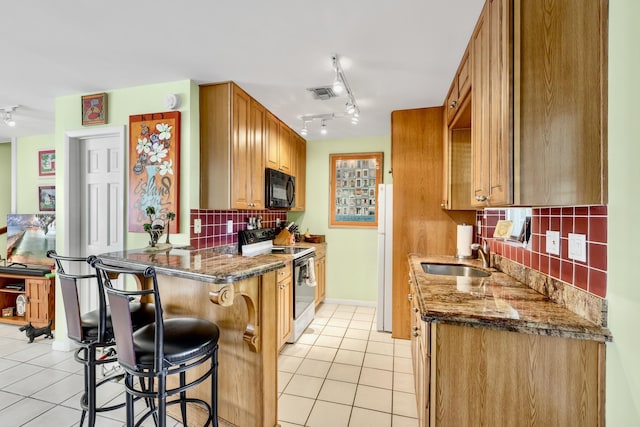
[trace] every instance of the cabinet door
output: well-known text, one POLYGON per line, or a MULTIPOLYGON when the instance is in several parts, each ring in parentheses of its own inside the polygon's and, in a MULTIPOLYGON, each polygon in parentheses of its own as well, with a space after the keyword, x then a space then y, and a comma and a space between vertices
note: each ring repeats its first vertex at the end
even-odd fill
POLYGON ((283 346, 292 333, 292 279, 290 274, 288 277, 278 283, 278 329, 277 327, 278 335, 278 345, 280 349, 283 346))
POLYGON ((279 169, 279 129, 280 123, 277 117, 276 117, 271 113, 267 111, 265 119, 265 167, 277 170, 279 169))
POLYGON ((292 145, 294 149, 292 151, 292 175, 295 176, 296 191, 295 206, 292 210, 297 211, 305 211, 306 185, 306 141, 296 133, 292 131, 292 145))
POLYGON ((315 290, 315 305, 316 307, 323 302, 326 297, 326 257, 316 258, 315 264, 315 268, 316 278, 317 284, 315 290))
POLYGON ((480 207, 491 205, 508 205, 513 203, 513 148, 511 110, 511 63, 510 54, 511 48, 510 15, 509 0, 487 0, 472 37, 472 124, 472 205, 480 207))
POLYGON ((292 138, 291 135, 292 131, 284 123, 280 122, 279 135, 279 165, 278 169, 285 173, 290 174, 291 172, 291 148, 292 144, 291 142, 292 138))
MULTIPOLYGON (((34 327, 41 327, 47 325, 50 320, 54 321, 54 300, 53 295, 50 295, 52 289, 50 285, 51 279, 27 279, 25 282, 25 289, 28 300, 26 316, 26 320, 31 322, 34 327)), ((51 329, 55 328, 54 324, 51 329)))
POLYGON ((247 93, 233 85, 232 108, 232 169, 231 173, 232 179, 232 207, 238 209, 250 209, 252 176, 251 172, 252 158, 252 151, 250 145, 250 98, 247 93))
POLYGON ((265 179, 264 166, 265 134, 266 112, 265 108, 255 100, 251 99, 250 106, 250 142, 249 147, 251 161, 249 165, 250 177, 250 199, 249 204, 252 209, 264 209, 265 179))

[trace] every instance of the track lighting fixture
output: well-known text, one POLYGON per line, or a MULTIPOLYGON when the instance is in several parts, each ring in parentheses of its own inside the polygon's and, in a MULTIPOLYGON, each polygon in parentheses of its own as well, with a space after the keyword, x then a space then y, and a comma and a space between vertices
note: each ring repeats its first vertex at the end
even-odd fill
POLYGON ((343 113, 313 114, 302 116, 303 125, 301 129, 300 134, 304 136, 308 135, 309 130, 307 125, 317 119, 321 121, 320 134, 327 135, 327 121, 340 118, 350 118, 352 124, 356 125, 360 121, 358 119, 360 111, 354 95, 349 85, 341 65, 338 55, 334 54, 332 58, 335 77, 332 86, 325 86, 308 89, 314 94, 314 98, 324 100, 338 97, 344 93, 346 96, 345 109, 343 113))
POLYGON ((17 106, 11 106, 9 107, 5 107, 1 109, 3 112, 3 121, 6 125, 10 127, 15 127, 17 122, 13 119, 12 115, 13 111, 19 107, 17 106))

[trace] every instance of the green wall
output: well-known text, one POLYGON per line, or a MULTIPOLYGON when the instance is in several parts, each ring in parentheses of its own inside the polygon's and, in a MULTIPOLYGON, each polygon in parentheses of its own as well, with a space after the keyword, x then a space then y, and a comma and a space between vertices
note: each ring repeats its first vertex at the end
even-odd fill
MULTIPOLYGON (((133 115, 166 111, 163 101, 165 95, 171 93, 179 96, 179 106, 177 110, 181 112, 180 189, 180 206, 179 213, 181 233, 170 236, 173 244, 189 243, 189 209, 199 207, 199 118, 198 85, 188 79, 180 81, 105 91, 108 95, 108 124, 88 127, 83 127, 81 123, 81 111, 80 94, 71 96, 60 97, 56 99, 55 141, 57 152, 57 168, 64 171, 67 166, 63 151, 65 139, 65 132, 84 129, 125 125, 128 133, 129 116, 133 115)), ((148 236, 144 233, 127 233, 125 240, 125 248, 145 247, 148 242, 148 236)), ((63 247, 65 225, 61 220, 64 214, 63 207, 59 204, 57 211, 58 219, 58 248, 63 247)), ((57 197, 59 201, 64 198, 63 179, 62 174, 57 174, 57 197)), ((127 153, 126 165, 129 161, 127 153)))
POLYGON ((18 138, 16 143, 17 155, 17 213, 31 214, 39 212, 38 187, 43 185, 50 186, 56 184, 56 178, 52 176, 42 177, 39 176, 38 157, 38 150, 54 149, 55 143, 53 135, 40 135, 18 138))
POLYGON ((609 35, 609 157, 609 174, 608 287, 607 294, 609 327, 613 335, 613 342, 607 345, 607 367, 606 420, 608 426, 640 426, 640 288, 637 268, 639 258, 640 228, 637 223, 640 216, 639 190, 640 170, 637 163, 640 158, 640 127, 638 101, 640 97, 640 56, 637 43, 640 38, 640 3, 636 0, 610 0, 609 35))
POLYGON ((327 243, 327 299, 352 300, 375 302, 377 298, 377 228, 329 228, 329 154, 357 153, 362 152, 384 152, 384 183, 391 183, 390 166, 390 136, 377 137, 314 141, 307 142, 306 197, 306 209, 304 213, 289 214, 289 219, 294 220, 299 224, 302 233, 308 228, 311 234, 325 234, 327 243))
MULTIPOLYGON (((6 226, 7 213, 10 213, 11 207, 11 155, 11 143, 7 142, 8 143, 0 143, 0 182, 2 185, 0 188, 0 226, 6 226)), ((6 252, 6 234, 0 234, 0 258, 5 258, 6 252)))

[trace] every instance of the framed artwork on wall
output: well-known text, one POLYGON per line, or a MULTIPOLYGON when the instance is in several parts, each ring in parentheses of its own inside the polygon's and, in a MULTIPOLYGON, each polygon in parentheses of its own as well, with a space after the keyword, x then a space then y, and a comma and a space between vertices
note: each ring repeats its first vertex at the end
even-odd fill
POLYGON ((82 96, 82 125, 84 126, 88 125, 103 124, 107 123, 107 93, 95 94, 82 96))
POLYGON ((144 232, 144 223, 148 222, 147 207, 153 207, 157 217, 161 218, 170 212, 175 214, 175 218, 170 222, 169 229, 171 234, 179 233, 179 220, 180 132, 180 111, 175 111, 130 116, 129 121, 130 142, 128 175, 129 179, 129 222, 128 231, 133 232, 144 232))
POLYGON ((38 200, 39 210, 44 212, 51 211, 55 211, 56 205, 56 193, 55 186, 38 186, 38 200))
POLYGON ((383 152, 375 152, 371 153, 335 154, 330 154, 330 227, 377 227, 378 214, 377 209, 377 186, 382 182, 383 152))
POLYGON ((38 156, 39 176, 55 176, 55 150, 51 149, 46 150, 38 150, 38 156))

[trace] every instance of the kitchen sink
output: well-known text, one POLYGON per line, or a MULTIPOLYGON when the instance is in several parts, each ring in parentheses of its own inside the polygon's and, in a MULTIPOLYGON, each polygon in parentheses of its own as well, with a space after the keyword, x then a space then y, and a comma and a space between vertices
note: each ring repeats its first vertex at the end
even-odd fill
POLYGON ((422 263, 420 263, 425 273, 436 275, 461 276, 466 277, 487 277, 491 275, 491 273, 480 269, 465 265, 457 264, 422 263))

